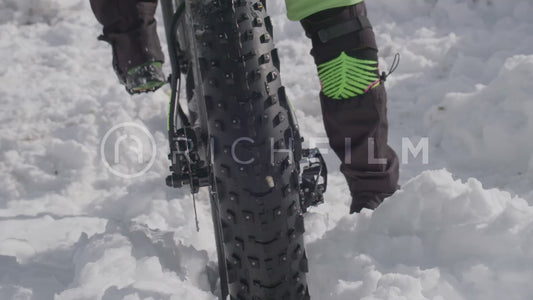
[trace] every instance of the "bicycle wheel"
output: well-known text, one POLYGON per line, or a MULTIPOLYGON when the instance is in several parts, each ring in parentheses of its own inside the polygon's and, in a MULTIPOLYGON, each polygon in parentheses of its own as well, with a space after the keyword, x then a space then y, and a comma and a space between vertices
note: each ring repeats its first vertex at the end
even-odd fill
POLYGON ((195 85, 194 91, 199 103, 200 117, 205 116, 209 140, 213 141, 210 149, 214 158, 212 171, 216 182, 218 220, 221 227, 221 236, 226 266, 229 295, 231 299, 310 299, 306 282, 307 260, 303 243, 304 223, 299 201, 298 158, 293 149, 299 148, 301 143, 290 107, 279 77, 279 59, 272 41, 272 26, 263 1, 215 0, 214 1, 187 1, 184 28, 189 43, 186 50, 190 57, 195 85))

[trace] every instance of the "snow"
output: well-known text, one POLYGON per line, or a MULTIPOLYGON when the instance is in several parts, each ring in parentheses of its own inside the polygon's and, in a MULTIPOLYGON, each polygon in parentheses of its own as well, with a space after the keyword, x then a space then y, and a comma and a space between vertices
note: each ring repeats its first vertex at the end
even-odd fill
POLYGON ((359 216, 346 216, 341 218, 334 228, 321 238, 308 246, 312 267, 311 277, 316 284, 311 286, 315 296, 319 299, 437 299, 496 299, 526 299, 533 291, 528 283, 533 274, 529 267, 533 262, 533 208, 523 199, 511 197, 508 192, 484 189, 478 180, 470 179, 465 182, 453 179, 451 174, 445 170, 426 171, 407 182, 402 190, 373 213, 367 212, 359 216), (322 276, 333 273, 341 276, 322 276))
MULTIPOLYGON (((409 138, 415 146, 422 137, 429 140, 429 164, 424 164, 420 155, 401 165, 401 190, 374 212, 364 210, 360 215, 347 215, 349 200, 347 186, 337 170, 339 162, 330 150, 326 157, 331 173, 326 202, 306 215, 306 238, 310 269, 309 280, 312 299, 529 299, 533 292, 533 206, 533 106, 531 102, 533 69, 533 5, 530 1, 450 0, 371 0, 367 4, 380 47, 381 68, 386 71, 397 51, 403 56, 400 67, 387 82, 391 144, 402 156, 402 139, 409 138)), ((150 95, 129 97, 118 83, 110 66, 110 48, 95 39, 101 30, 91 13, 88 1, 74 0, 0 1, 0 125, 0 299, 215 299, 216 255, 206 191, 197 198, 201 232, 195 230, 192 200, 187 190, 172 190, 163 185, 168 171, 166 129, 168 87, 150 95), (111 174, 102 161, 113 149, 106 147, 102 158, 100 141, 113 126, 130 121, 148 128, 156 148, 156 161, 143 176, 128 179, 111 174)), ((282 76, 304 135, 327 149, 320 139, 325 137, 317 94, 319 85, 312 59, 308 54, 310 44, 297 23, 286 20, 282 1, 269 3, 282 63, 282 76)), ((140 171, 137 154, 121 157, 121 172, 140 171)), ((133 134, 135 129, 127 128, 114 134, 133 134)), ((149 160, 152 153, 142 153, 141 164, 149 160)), ((140 145, 126 144, 131 153, 140 145)), ((140 141, 143 147, 152 142, 145 138, 140 141)))

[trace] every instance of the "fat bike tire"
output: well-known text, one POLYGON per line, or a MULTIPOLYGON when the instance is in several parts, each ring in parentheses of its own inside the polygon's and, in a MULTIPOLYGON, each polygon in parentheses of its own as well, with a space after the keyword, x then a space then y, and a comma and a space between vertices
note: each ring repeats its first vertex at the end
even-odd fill
POLYGON ((299 200, 298 165, 299 156, 293 152, 295 143, 301 143, 297 134, 290 107, 279 74, 279 58, 272 41, 273 35, 272 25, 263 1, 227 0, 202 1, 190 1, 191 31, 189 35, 193 36, 198 76, 196 87, 203 98, 213 159, 213 176, 216 183, 218 218, 220 229, 220 237, 226 265, 229 299, 264 300, 291 300, 310 299, 306 278, 308 264, 303 242, 304 222, 299 200))

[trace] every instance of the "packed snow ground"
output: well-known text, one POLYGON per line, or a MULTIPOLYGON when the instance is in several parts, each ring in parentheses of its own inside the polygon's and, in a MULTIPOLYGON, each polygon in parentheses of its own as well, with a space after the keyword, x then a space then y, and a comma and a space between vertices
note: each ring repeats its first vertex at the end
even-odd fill
MULTIPOLYGON (((429 164, 424 164, 420 155, 402 166, 402 189, 374 212, 347 216, 348 194, 344 180, 336 170, 338 162, 331 154, 327 157, 331 172, 327 203, 309 213, 306 224, 310 269, 309 282, 313 299, 529 299, 533 293, 533 187, 533 103, 530 96, 533 92, 533 4, 529 1, 474 1, 372 0, 367 3, 381 49, 382 66, 385 70, 396 52, 402 53, 402 64, 388 82, 391 145, 402 155, 402 138, 410 138, 415 145, 422 138, 429 137, 429 164)), ((199 203, 201 233, 196 233, 191 198, 186 191, 170 190, 163 185, 167 174, 166 141, 167 88, 150 95, 129 97, 118 83, 110 67, 110 47, 95 40, 101 29, 90 12, 88 1, 74 0, 0 1, 0 183, 0 299, 214 299, 215 253, 206 194, 199 203), (125 121, 145 125, 153 136, 157 151, 154 165, 144 176, 125 180, 110 173, 101 160, 100 144, 108 129, 125 121)), ((325 137, 317 95, 319 85, 309 52, 309 43, 298 24, 285 20, 283 3, 273 2, 268 5, 275 22, 276 38, 282 61, 282 76, 305 136, 325 137)), ((126 157, 126 162, 133 162, 136 157, 126 157)))

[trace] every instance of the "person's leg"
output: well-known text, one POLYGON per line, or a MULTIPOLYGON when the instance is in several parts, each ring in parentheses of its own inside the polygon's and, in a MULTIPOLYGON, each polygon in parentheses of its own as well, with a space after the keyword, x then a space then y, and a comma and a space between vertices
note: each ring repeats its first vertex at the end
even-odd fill
POLYGON ((164 84, 164 78, 161 68, 164 58, 156 28, 155 14, 157 6, 157 0, 90 0, 91 6, 96 17, 103 26, 103 35, 99 38, 110 43, 113 49, 113 65, 121 82, 125 84, 130 93, 139 92, 154 89, 164 84))
MULTIPOLYGON (((325 127, 332 148, 342 161, 341 171, 346 177, 353 200, 350 213, 358 212, 363 208, 374 209, 387 197, 393 194, 397 189, 399 163, 396 153, 388 145, 387 97, 383 83, 380 79, 377 54, 378 50, 372 28, 368 20, 364 1, 359 3, 347 6, 329 9, 313 14, 301 20, 307 35, 312 40, 313 48, 311 52, 314 58, 322 85, 320 97, 325 127)), ((286 0, 297 2, 297 1, 322 3, 331 1, 318 2, 309 0, 286 0)))

